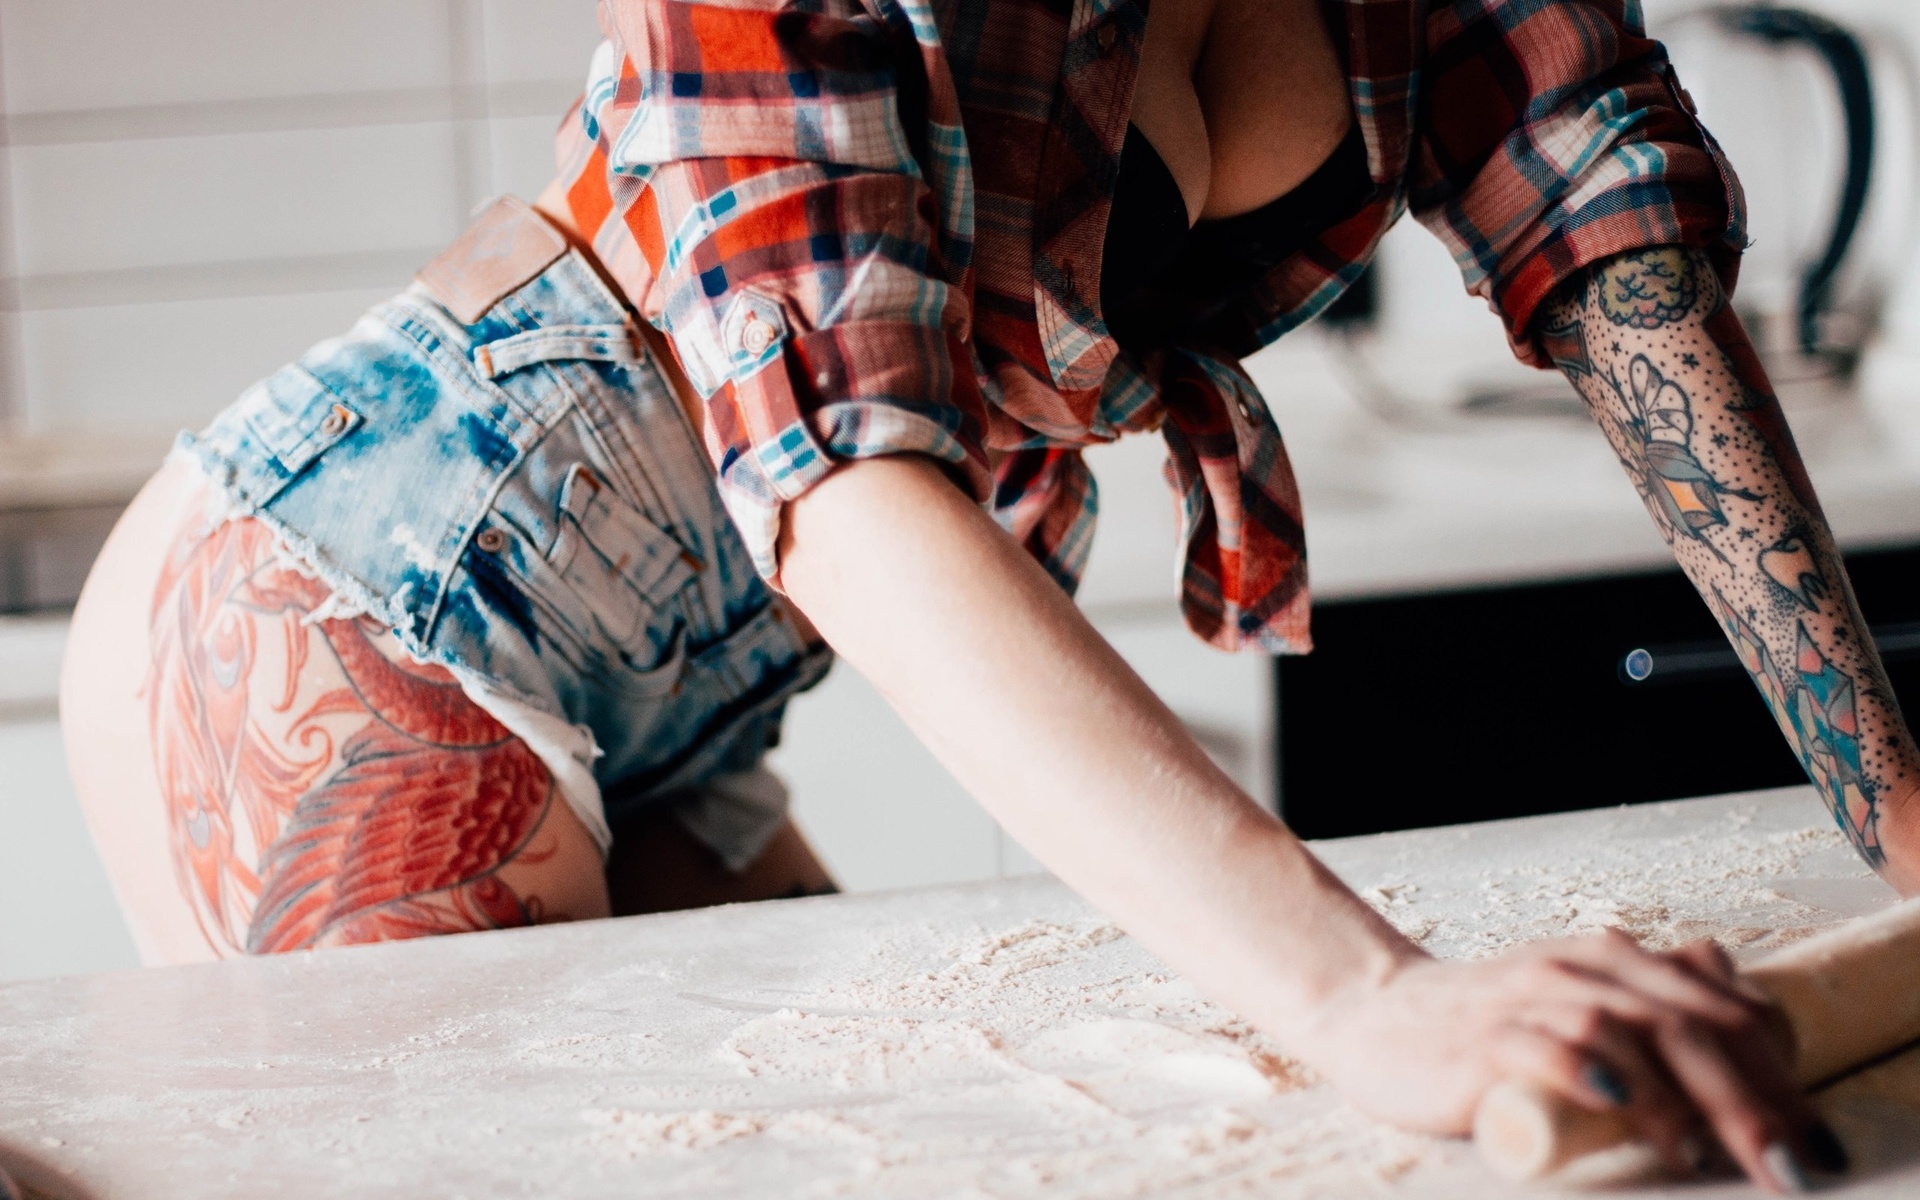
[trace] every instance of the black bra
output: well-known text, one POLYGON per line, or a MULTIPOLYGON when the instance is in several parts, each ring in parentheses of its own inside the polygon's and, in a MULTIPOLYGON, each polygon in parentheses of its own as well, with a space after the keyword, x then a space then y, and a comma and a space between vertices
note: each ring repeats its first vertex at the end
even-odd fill
POLYGON ((1274 267, 1336 223, 1356 213, 1374 192, 1363 138, 1356 122, 1325 162, 1291 191, 1259 208, 1232 217, 1203 221, 1189 229, 1185 199, 1164 161, 1139 129, 1129 124, 1102 252, 1100 302, 1108 328, 1123 346, 1140 353, 1179 334, 1176 316, 1203 316, 1238 297, 1274 267))

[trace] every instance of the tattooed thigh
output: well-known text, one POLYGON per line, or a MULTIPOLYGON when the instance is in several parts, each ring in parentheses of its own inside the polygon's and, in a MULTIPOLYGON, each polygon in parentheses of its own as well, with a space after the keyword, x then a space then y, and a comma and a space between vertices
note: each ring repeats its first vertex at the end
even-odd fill
POLYGON ((607 903, 599 851, 536 754, 470 700, 446 671, 410 661, 383 627, 366 619, 313 619, 328 597, 325 587, 279 561, 272 532, 256 521, 236 519, 210 529, 196 519, 178 540, 156 589, 150 631, 149 723, 177 879, 205 937, 218 953, 261 953, 606 915, 607 903))

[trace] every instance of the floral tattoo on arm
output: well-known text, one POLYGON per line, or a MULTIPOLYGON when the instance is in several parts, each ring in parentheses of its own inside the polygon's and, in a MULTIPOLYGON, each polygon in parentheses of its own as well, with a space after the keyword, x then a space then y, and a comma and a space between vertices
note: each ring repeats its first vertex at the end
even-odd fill
POLYGON ((1676 558, 1706 599, 1836 822, 1869 865, 1884 866, 1883 826, 1888 799, 1920 785, 1920 760, 1861 616, 1831 535, 1768 379, 1707 257, 1699 251, 1662 246, 1605 260, 1560 290, 1544 307, 1536 329, 1540 345, 1582 394, 1676 558))

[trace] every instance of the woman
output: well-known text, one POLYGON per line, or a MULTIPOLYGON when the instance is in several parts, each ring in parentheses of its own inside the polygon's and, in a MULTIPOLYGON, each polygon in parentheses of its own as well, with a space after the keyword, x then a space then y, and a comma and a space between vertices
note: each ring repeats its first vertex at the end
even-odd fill
POLYGON ((1846 1163, 1788 1077, 1765 1010, 1710 944, 1654 955, 1617 936, 1547 942, 1479 963, 1436 963, 1393 931, 1224 776, 1071 605, 1095 510, 1080 446, 1160 428, 1183 521, 1181 602, 1194 632, 1224 649, 1305 650, 1307 597, 1297 492, 1276 430, 1237 361, 1330 303, 1405 206, 1446 240, 1527 361, 1561 368, 1586 398, 1679 560, 1730 632, 1839 823, 1893 884, 1920 888, 1909 813, 1920 767, 1770 388, 1726 300, 1742 241, 1738 186, 1626 0, 1481 0, 1434 9, 1410 0, 1166 0, 1115 4, 604 0, 602 45, 538 213, 501 201, 403 295, 255 389, 174 457, 115 532, 77 613, 64 702, 82 798, 149 957, 264 951, 826 888, 759 763, 786 698, 825 670, 816 625, 1023 845, 1151 948, 1389 1121, 1457 1133, 1494 1079, 1524 1076, 1594 1109, 1622 1109, 1683 1169, 1713 1135, 1757 1181, 1784 1190, 1846 1163), (141 749, 112 763, 84 752, 100 736, 141 749))

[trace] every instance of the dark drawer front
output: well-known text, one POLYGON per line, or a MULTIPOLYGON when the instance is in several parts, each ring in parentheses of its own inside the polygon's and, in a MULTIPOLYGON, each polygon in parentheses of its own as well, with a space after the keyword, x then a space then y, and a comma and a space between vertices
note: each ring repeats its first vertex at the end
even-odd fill
MULTIPOLYGON (((1714 644, 1721 633, 1690 584, 1676 569, 1655 574, 1316 606, 1313 655, 1275 660, 1280 737, 1278 791, 1285 820, 1304 837, 1331 837, 1796 784, 1805 778, 1752 684, 1736 672, 1693 671, 1674 682, 1636 684, 1622 677, 1621 662, 1635 648, 1714 644)), ((1869 623, 1876 627, 1920 622, 1920 547, 1852 554, 1848 560, 1869 623)), ((1920 705, 1920 657, 1909 653, 1890 664, 1895 691, 1920 705)))

